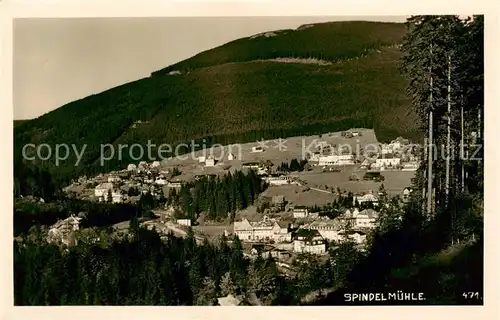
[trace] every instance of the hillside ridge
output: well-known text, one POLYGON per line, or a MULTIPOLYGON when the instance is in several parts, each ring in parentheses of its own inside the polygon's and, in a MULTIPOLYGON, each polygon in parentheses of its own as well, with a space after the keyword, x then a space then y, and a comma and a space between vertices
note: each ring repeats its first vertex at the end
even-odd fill
MULTIPOLYGON (((401 54, 397 46, 405 31, 403 24, 385 23, 349 23, 327 23, 301 29, 298 38, 290 38, 285 34, 276 36, 238 39, 175 64, 152 76, 130 82, 69 103, 38 118, 24 122, 14 127, 15 155, 20 162, 20 147, 28 143, 52 145, 62 143, 88 146, 80 167, 59 165, 57 171, 63 175, 83 174, 88 170, 110 170, 136 160, 124 158, 105 168, 95 168, 95 162, 100 156, 99 144, 146 144, 150 139, 154 143, 168 143, 174 145, 200 139, 222 144, 251 142, 258 140, 317 134, 345 130, 354 127, 374 128, 379 141, 386 141, 400 136, 417 139, 420 134, 405 91, 406 81, 399 72, 398 65, 401 54), (177 69, 181 74, 167 75, 177 69)), ((45 161, 40 165, 56 170, 52 164, 45 161)))

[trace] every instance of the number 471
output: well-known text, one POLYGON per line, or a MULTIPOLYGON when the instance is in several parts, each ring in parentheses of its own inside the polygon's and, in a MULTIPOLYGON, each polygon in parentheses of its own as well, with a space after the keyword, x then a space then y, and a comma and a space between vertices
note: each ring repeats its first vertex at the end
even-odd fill
POLYGON ((464 292, 463 295, 464 298, 467 299, 472 299, 474 298, 479 299, 479 292, 464 292))

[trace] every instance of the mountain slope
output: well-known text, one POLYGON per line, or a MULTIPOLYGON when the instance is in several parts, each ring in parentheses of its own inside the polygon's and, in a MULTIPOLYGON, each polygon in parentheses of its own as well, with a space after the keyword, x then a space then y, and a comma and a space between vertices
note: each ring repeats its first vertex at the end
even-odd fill
MULTIPOLYGON (((19 161, 21 147, 27 143, 46 143, 53 146, 58 143, 75 144, 78 148, 87 145, 83 159, 78 167, 74 166, 76 158, 71 156, 55 170, 62 176, 71 176, 92 171, 107 170, 133 162, 126 151, 122 160, 109 161, 103 169, 97 165, 101 144, 138 143, 145 145, 150 141, 158 145, 164 143, 177 144, 195 139, 221 143, 245 142, 268 138, 312 134, 358 127, 375 128, 378 140, 387 140, 401 135, 412 138, 419 137, 416 122, 405 94, 406 82, 398 71, 399 52, 396 45, 405 32, 404 25, 392 23, 358 22, 335 22, 279 32, 276 36, 263 35, 238 40, 205 52, 155 73, 151 77, 132 82, 68 104, 36 119, 24 122, 15 126, 15 150, 19 161)), ((54 162, 46 161, 40 164, 54 170, 54 162)))

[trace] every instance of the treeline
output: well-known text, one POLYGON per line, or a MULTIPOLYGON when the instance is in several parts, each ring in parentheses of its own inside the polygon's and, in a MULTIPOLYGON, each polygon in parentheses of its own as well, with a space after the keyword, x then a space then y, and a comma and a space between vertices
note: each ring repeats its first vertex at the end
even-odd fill
POLYGON ((65 251, 55 246, 35 241, 14 244, 15 305, 212 305, 216 304, 216 298, 230 294, 237 295, 244 295, 254 303, 273 304, 289 304, 289 295, 286 291, 286 283, 282 277, 278 275, 275 263, 272 259, 259 259, 252 263, 243 257, 242 247, 237 238, 233 239, 233 243, 230 247, 224 239, 216 246, 205 243, 201 245, 196 244, 191 232, 186 239, 178 238, 170 235, 163 242, 157 233, 140 228, 132 229, 133 239, 113 242, 106 248, 96 245, 80 244, 65 251))
POLYGON ((44 199, 44 201, 52 201, 60 186, 52 178, 51 174, 45 169, 35 166, 27 164, 24 161, 14 162, 14 197, 26 196, 30 196, 44 199))
POLYGON ((300 305, 303 296, 314 290, 344 283, 347 273, 362 256, 351 242, 340 246, 330 257, 337 262, 333 265, 330 260, 323 261, 313 256, 301 254, 294 263, 295 276, 289 277, 280 272, 273 258, 260 256, 252 260, 244 257, 241 243, 237 237, 227 239, 223 236, 216 244, 203 243, 197 244, 191 229, 185 239, 169 235, 162 240, 155 231, 149 231, 131 223, 131 237, 100 242, 104 245, 85 241, 64 250, 39 238, 27 239, 14 243, 14 303, 19 306, 24 305, 217 305, 217 298, 229 295, 242 296, 244 305, 300 305))
POLYGON ((232 221, 237 210, 241 210, 254 203, 260 193, 264 191, 265 186, 262 180, 253 170, 249 170, 247 174, 240 171, 226 174, 221 178, 212 176, 203 176, 197 181, 189 183, 183 184, 178 192, 174 188, 169 195, 166 204, 173 205, 179 209, 176 215, 177 218, 197 219, 201 212, 205 212, 208 219, 213 220, 223 220, 228 219, 232 221))
POLYGON ((399 43, 405 31, 404 24, 358 21, 321 23, 295 30, 281 30, 269 33, 274 35, 270 37, 261 36, 239 39, 211 50, 206 51, 173 65, 152 73, 152 76, 161 76, 173 71, 187 72, 196 69, 233 62, 244 62, 256 60, 280 58, 313 58, 331 61, 351 58, 365 54, 370 50, 399 43))
POLYGON ((292 159, 290 162, 291 163, 283 162, 278 166, 277 170, 283 172, 289 172, 302 171, 305 169, 308 162, 305 160, 292 159))

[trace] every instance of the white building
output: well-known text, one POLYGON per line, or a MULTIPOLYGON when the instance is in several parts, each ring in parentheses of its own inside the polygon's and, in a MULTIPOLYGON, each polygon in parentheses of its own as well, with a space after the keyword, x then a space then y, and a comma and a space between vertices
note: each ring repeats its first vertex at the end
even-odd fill
POLYGON ((98 197, 103 197, 107 196, 108 192, 113 189, 113 184, 109 182, 107 183, 102 183, 95 187, 95 196, 98 197))
POLYGON ((408 187, 404 189, 402 193, 402 197, 403 201, 405 201, 409 200, 411 194, 413 190, 410 188, 408 187))
POLYGON ((122 179, 118 176, 114 175, 110 175, 107 180, 110 183, 116 182, 120 182, 121 180, 122 179))
POLYGON ((378 218, 378 214, 375 210, 369 209, 364 210, 360 212, 356 207, 353 211, 347 210, 344 214, 340 219, 344 221, 345 223, 350 225, 353 229, 371 229, 375 228, 377 219, 378 218))
POLYGON ((167 184, 168 187, 176 188, 180 188, 182 186, 182 182, 178 181, 169 181, 167 184))
POLYGON ((341 241, 345 241, 349 239, 359 245, 365 243, 366 239, 366 232, 359 230, 353 230, 349 231, 342 231, 339 233, 341 237, 341 241))
POLYGON ((309 154, 309 157, 308 162, 319 162, 320 156, 321 158, 321 153, 319 152, 315 152, 311 154, 309 154))
POLYGON ((303 206, 295 206, 293 210, 293 217, 296 218, 305 218, 309 216, 309 211, 307 207, 303 206))
POLYGON ((418 162, 411 162, 404 164, 404 165, 402 170, 405 171, 416 171, 418 168, 418 162))
POLYGON ((392 146, 388 144, 382 144, 380 147, 381 150, 381 154, 384 155, 388 154, 392 154, 393 152, 392 146))
POLYGON ((77 241, 75 235, 75 231, 79 230, 79 224, 82 218, 71 215, 71 216, 63 220, 59 220, 55 225, 51 226, 48 232, 47 241, 51 243, 61 243, 65 245, 76 245, 77 241))
POLYGON ((242 166, 243 168, 254 169, 258 169, 262 166, 259 163, 255 162, 250 162, 248 163, 243 163, 242 166))
POLYGON ((320 233, 317 230, 299 229, 296 236, 296 239, 294 239, 294 251, 300 253, 323 254, 326 252, 326 245, 324 240, 320 233))
POLYGON ((191 219, 177 219, 177 224, 187 226, 191 226, 191 219))
POLYGON ((335 219, 333 220, 316 220, 309 224, 301 226, 301 228, 312 230, 317 230, 323 238, 331 241, 335 241, 340 242, 343 238, 341 233, 344 229, 345 225, 344 221, 340 219, 335 219))
POLYGON ((394 167, 400 165, 401 161, 401 159, 399 158, 379 158, 381 159, 376 159, 375 165, 378 167, 394 167))
POLYGON ((267 175, 268 173, 268 169, 264 167, 258 167, 257 170, 257 175, 267 175))
POLYGON ((151 165, 151 168, 155 168, 160 166, 160 162, 158 161, 153 161, 151 165))
POLYGON ((168 181, 164 178, 157 178, 154 183, 158 185, 167 185, 168 181))
POLYGON ((205 167, 214 167, 215 165, 215 160, 214 158, 210 156, 210 157, 207 158, 205 162, 205 167))
POLYGON ((370 192, 370 193, 360 196, 354 196, 353 199, 353 205, 357 204, 355 203, 361 204, 370 202, 376 205, 377 203, 378 205, 378 199, 374 194, 370 192))
POLYGON ((288 229, 288 224, 274 221, 273 222, 264 217, 264 221, 254 222, 250 222, 246 219, 240 222, 234 222, 234 233, 240 240, 245 241, 257 241, 264 242, 273 240, 277 242, 286 242, 291 241, 291 234, 288 229))
POLYGON ((231 153, 229 153, 227 157, 228 161, 232 161, 235 160, 235 156, 231 153))
POLYGON ((123 194, 120 192, 115 192, 113 191, 111 195, 112 197, 112 203, 121 203, 123 202, 124 198, 123 194))
POLYGON ((289 179, 285 176, 268 176, 270 177, 265 177, 263 180, 267 182, 270 185, 285 185, 290 184, 290 179, 289 179))
POLYGON ((345 155, 336 155, 320 156, 318 160, 318 164, 319 166, 340 165, 350 165, 354 164, 354 158, 352 154, 347 154, 345 155))

